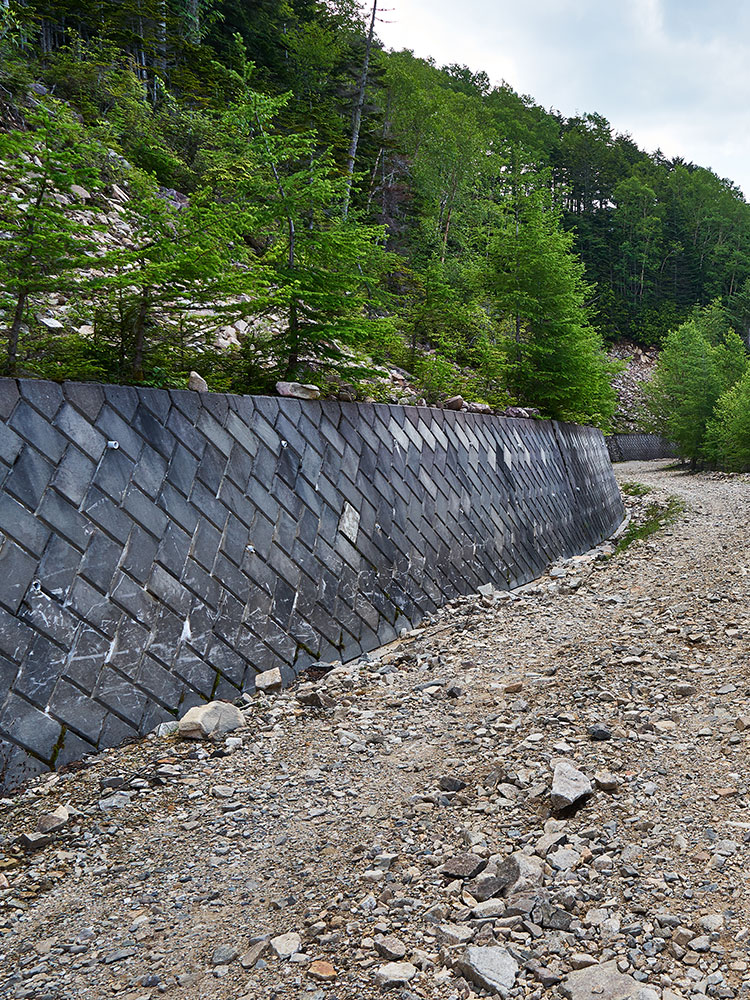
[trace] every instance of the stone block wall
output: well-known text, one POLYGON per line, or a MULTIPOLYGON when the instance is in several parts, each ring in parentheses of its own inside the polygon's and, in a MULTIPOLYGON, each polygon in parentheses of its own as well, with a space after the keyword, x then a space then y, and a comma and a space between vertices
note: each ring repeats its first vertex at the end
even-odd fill
POLYGON ((675 446, 659 435, 640 433, 616 434, 606 438, 607 447, 612 462, 645 461, 676 457, 675 446))
POLYGON ((602 434, 590 428, 421 408, 317 402, 27 380, 0 380, 0 782, 8 788, 32 774, 133 737, 211 697, 230 699, 253 687, 255 673, 278 666, 287 679, 316 660, 348 659, 388 641, 445 602, 489 582, 505 588, 529 582, 557 558, 586 550, 613 532, 624 515, 602 434))

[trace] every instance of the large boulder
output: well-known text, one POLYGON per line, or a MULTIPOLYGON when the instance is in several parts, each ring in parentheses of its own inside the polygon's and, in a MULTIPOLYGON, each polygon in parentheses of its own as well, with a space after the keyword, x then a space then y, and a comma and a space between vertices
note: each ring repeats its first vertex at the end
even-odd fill
POLYGON ((466 978, 477 986, 504 997, 513 986, 520 966, 506 948, 498 946, 469 946, 463 956, 456 964, 456 969, 466 978))
POLYGON ((559 989, 568 1000, 632 1000, 658 1000, 658 993, 618 970, 616 960, 573 971, 559 989))
POLYGON ((293 382, 280 381, 276 383, 276 389, 278 394, 286 397, 311 400, 319 399, 321 396, 321 391, 317 386, 310 384, 304 384, 293 382))
POLYGON ((376 983, 384 989, 404 985, 411 981, 417 973, 416 967, 412 964, 408 962, 391 962, 377 968, 373 974, 376 983))
POLYGON ((538 857, 527 855, 522 852, 516 852, 500 864, 497 871, 497 877, 506 883, 501 894, 508 896, 526 892, 542 884, 544 876, 543 862, 538 857))
POLYGON ((235 706, 227 702, 213 701, 204 705, 192 707, 179 721, 178 733, 182 738, 193 739, 208 739, 220 737, 241 727, 245 721, 241 711, 235 706))
POLYGON ((565 760, 559 760, 555 766, 551 792, 551 803, 554 810, 559 812, 581 802, 592 794, 593 790, 591 782, 584 773, 577 769, 571 761, 565 760))

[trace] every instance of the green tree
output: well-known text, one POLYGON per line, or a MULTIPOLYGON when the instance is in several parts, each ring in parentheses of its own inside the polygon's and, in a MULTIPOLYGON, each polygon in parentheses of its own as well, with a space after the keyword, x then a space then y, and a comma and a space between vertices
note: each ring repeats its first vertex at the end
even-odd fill
MULTIPOLYGON (((247 221, 233 204, 219 205, 199 191, 186 206, 176 207, 159 190, 150 176, 134 170, 129 177, 130 199, 123 209, 134 246, 112 250, 106 257, 107 275, 93 285, 100 292, 97 304, 116 354, 118 378, 142 382, 155 365, 148 357, 159 356, 165 347, 183 350, 188 346, 208 346, 207 339, 199 333, 208 311, 217 323, 223 311, 237 309, 231 299, 252 291, 255 279, 247 266, 249 252, 238 237, 247 221)), ((171 363, 180 371, 176 356, 171 363)))
POLYGON ((591 324, 587 300, 591 290, 584 279, 584 266, 572 251, 573 236, 562 229, 559 212, 552 207, 548 191, 525 189, 523 173, 516 171, 502 224, 490 244, 485 284, 493 311, 507 338, 509 361, 509 387, 523 402, 538 407, 550 417, 607 425, 615 408, 610 379, 613 369, 606 360, 598 333, 591 324))
POLYGON ((255 281, 253 311, 283 317, 284 330, 269 347, 281 378, 298 377, 313 365, 327 368, 334 362, 346 364, 347 350, 365 345, 388 324, 374 315, 378 289, 390 259, 384 251, 382 230, 351 218, 344 220, 332 209, 341 204, 346 183, 328 154, 319 154, 315 132, 288 135, 277 128, 277 119, 289 98, 271 98, 250 91, 245 100, 229 109, 216 133, 220 138, 212 152, 207 173, 210 197, 219 203, 234 205, 243 216, 255 250, 250 269, 255 281))
POLYGON ((19 341, 22 330, 32 319, 33 309, 41 305, 45 294, 78 291, 87 283, 91 259, 102 252, 94 236, 97 227, 86 223, 85 216, 92 212, 81 200, 100 188, 105 151, 75 119, 69 108, 51 97, 26 112, 27 128, 0 133, 0 227, 6 237, 0 261, 0 312, 3 318, 5 350, 4 372, 10 375, 17 373, 19 358, 19 341))
POLYGON ((616 186, 613 196, 617 206, 615 220, 619 238, 619 254, 618 281, 620 293, 635 312, 649 299, 658 265, 662 256, 662 209, 655 191, 637 176, 631 175, 616 186))
POLYGON ((743 376, 736 382, 734 386, 719 397, 713 415, 708 423, 706 437, 706 448, 708 455, 722 467, 737 471, 750 470, 750 368, 747 368, 743 376))
POLYGON ((712 344, 705 331, 715 325, 715 317, 709 313, 708 317, 697 316, 689 320, 667 336, 654 379, 646 388, 647 426, 674 442, 681 457, 690 460, 693 467, 707 457, 706 430, 720 395, 730 389, 744 369, 746 362, 741 342, 733 331, 727 331, 721 344, 712 344))

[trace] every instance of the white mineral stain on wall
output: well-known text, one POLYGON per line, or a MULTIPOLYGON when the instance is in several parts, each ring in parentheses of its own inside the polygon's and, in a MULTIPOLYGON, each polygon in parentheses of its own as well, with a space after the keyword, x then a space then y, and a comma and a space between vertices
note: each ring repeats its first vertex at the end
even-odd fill
POLYGON ((344 508, 339 523, 339 530, 352 544, 356 544, 359 526, 360 516, 357 510, 349 503, 345 501, 344 508))

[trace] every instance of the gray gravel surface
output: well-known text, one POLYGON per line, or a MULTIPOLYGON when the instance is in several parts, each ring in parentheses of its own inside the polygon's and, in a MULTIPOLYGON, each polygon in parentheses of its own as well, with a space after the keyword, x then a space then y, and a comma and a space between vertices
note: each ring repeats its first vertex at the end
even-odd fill
POLYGON ((483 995, 580 1000, 740 998, 750 989, 748 859, 750 832, 748 607, 750 482, 747 477, 688 476, 655 463, 617 466, 620 481, 646 483, 654 493, 629 501, 636 521, 654 503, 678 494, 689 506, 677 523, 615 555, 609 545, 553 568, 547 577, 511 595, 490 593, 462 599, 392 646, 284 692, 270 691, 247 698, 243 726, 211 742, 158 736, 100 755, 70 773, 43 776, 0 806, 0 996, 16 998, 306 998, 336 1000, 381 996, 448 1000, 483 995))

